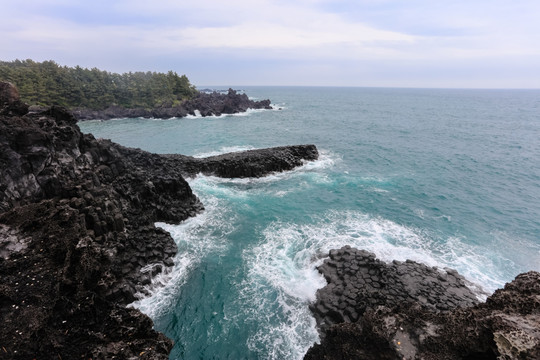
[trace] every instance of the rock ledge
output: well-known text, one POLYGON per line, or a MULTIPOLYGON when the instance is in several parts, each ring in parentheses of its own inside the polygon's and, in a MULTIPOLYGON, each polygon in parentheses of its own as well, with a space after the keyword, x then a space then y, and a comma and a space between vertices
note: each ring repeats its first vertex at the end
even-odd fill
POLYGON ((387 263, 377 260, 372 253, 347 247, 330 251, 330 257, 319 269, 328 281, 328 285, 317 292, 317 300, 311 307, 321 328, 322 338, 321 344, 316 344, 305 354, 305 359, 417 359, 435 360, 482 359, 540 359, 540 272, 530 272, 518 275, 515 280, 498 290, 483 303, 478 302, 467 286, 463 277, 452 270, 439 270, 412 261, 387 263))

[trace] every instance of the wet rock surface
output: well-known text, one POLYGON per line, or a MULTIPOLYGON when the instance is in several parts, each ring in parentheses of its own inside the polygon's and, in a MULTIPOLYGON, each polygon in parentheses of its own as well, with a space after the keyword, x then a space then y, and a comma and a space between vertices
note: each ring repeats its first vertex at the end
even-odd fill
POLYGON ((25 113, 15 94, 0 104, 0 276, 0 358, 13 359, 51 358, 58 359, 129 359, 167 359, 172 345, 171 341, 152 329, 152 321, 138 310, 125 308, 156 274, 171 267, 177 248, 170 234, 154 226, 157 221, 178 223, 202 211, 203 206, 183 178, 184 168, 183 157, 163 156, 126 148, 106 140, 97 140, 91 135, 81 133, 72 114, 61 107, 53 107, 43 112, 25 113))
POLYGON ((273 109, 270 105, 270 100, 264 100, 258 101, 250 100, 246 94, 242 94, 230 88, 226 94, 216 92, 210 93, 201 92, 195 97, 176 106, 163 106, 152 109, 137 108, 129 109, 114 105, 104 110, 73 109, 73 113, 77 120, 95 120, 93 119, 106 120, 116 118, 135 118, 139 117, 148 118, 157 118, 166 119, 176 117, 182 117, 199 114, 204 117, 209 116, 219 116, 223 114, 228 114, 241 113, 251 109, 273 109))
POLYGON ((540 273, 532 272, 522 274, 489 297, 485 303, 479 303, 466 285, 466 281, 456 271, 435 269, 411 261, 387 263, 377 260, 372 253, 347 247, 330 251, 330 257, 319 269, 329 284, 317 293, 317 300, 311 307, 322 332, 322 344, 315 344, 306 354, 305 359, 534 359, 540 358, 540 273))

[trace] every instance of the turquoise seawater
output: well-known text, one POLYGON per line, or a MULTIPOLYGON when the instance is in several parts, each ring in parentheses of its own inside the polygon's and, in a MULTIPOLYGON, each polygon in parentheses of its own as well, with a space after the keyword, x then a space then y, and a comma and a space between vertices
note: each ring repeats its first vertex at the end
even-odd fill
POLYGON ((293 171, 256 179, 221 179, 204 175, 188 181, 205 205, 207 211, 179 225, 157 224, 170 232, 180 248, 173 271, 154 280, 152 295, 133 304, 152 317, 157 328, 176 342, 170 359, 300 359, 318 337, 308 306, 325 282, 314 269, 328 250, 346 245, 370 250, 386 261, 412 259, 434 266, 454 268, 490 293, 521 272, 540 269, 540 90, 457 90, 271 87, 247 87, 247 94, 258 99, 270 98, 277 109, 232 116, 160 120, 148 119, 124 119, 78 123, 82 130, 124 145, 154 152, 202 156, 238 150, 293 144, 314 143, 320 150, 321 158, 293 171))

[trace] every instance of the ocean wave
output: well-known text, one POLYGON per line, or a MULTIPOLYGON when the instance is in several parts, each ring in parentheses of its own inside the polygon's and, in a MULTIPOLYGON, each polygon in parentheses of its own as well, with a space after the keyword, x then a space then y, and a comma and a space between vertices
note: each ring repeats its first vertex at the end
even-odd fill
MULTIPOLYGON (((233 230, 234 214, 230 214, 226 207, 221 204, 218 198, 203 194, 203 198, 206 211, 177 225, 156 222, 156 226, 160 227, 169 232, 178 246, 178 252, 174 259, 173 267, 153 278, 151 284, 145 287, 145 294, 141 293, 137 294, 140 299, 129 305, 137 308, 152 318, 156 318, 170 309, 171 305, 177 298, 181 288, 185 283, 190 273, 195 270, 204 257, 212 253, 221 253, 227 249, 228 243, 227 237, 233 230)), ((143 268, 141 272, 148 271, 143 268)))
POLYGON ((208 152, 198 153, 194 155, 193 156, 193 157, 198 158, 202 158, 221 155, 226 153, 237 152, 238 152, 257 149, 251 145, 239 145, 237 146, 230 146, 222 147, 218 150, 208 152))
POLYGON ((439 268, 449 267, 457 270, 474 283, 491 292, 506 282, 504 275, 499 266, 499 261, 507 261, 498 253, 487 252, 482 248, 476 246, 459 237, 450 237, 442 239, 435 235, 422 230, 401 225, 389 220, 355 211, 341 211, 333 210, 313 219, 314 223, 301 225, 290 223, 275 222, 264 232, 275 241, 283 241, 304 244, 304 250, 309 252, 313 258, 317 258, 328 253, 329 250, 348 245, 375 253, 379 259, 389 262, 393 260, 404 261, 408 259, 439 268))
POLYGON ((262 241, 243 252, 243 259, 248 272, 243 285, 239 304, 246 307, 247 321, 259 322, 258 331, 249 337, 249 348, 263 357, 273 359, 286 358, 301 359, 309 347, 319 340, 314 319, 307 305, 315 299, 317 289, 327 284, 315 268, 322 263, 330 250, 348 245, 373 252, 379 259, 389 262, 393 260, 405 261, 409 259, 442 269, 448 267, 456 269, 472 282, 469 286, 483 300, 487 294, 484 289, 492 291, 504 282, 491 255, 485 255, 481 250, 454 236, 442 242, 418 229, 407 227, 388 220, 354 211, 328 211, 307 224, 301 224, 278 221, 272 222, 262 232, 262 241))
POLYGON ((258 109, 248 108, 246 111, 229 114, 211 115, 206 116, 202 116, 201 112, 198 110, 194 110, 194 115, 188 114, 184 119, 217 119, 229 117, 244 117, 252 115, 258 113, 269 111, 279 111, 284 108, 273 104, 269 104, 273 109, 258 109))
POLYGON ((278 238, 268 229, 263 232, 264 241, 260 244, 244 251, 242 255, 247 273, 246 278, 241 285, 241 295, 237 305, 242 308, 246 316, 244 321, 258 323, 257 331, 248 338, 248 348, 262 358, 273 359, 302 359, 309 347, 319 339, 314 320, 307 305, 314 300, 317 289, 325 285, 325 279, 315 271, 316 264, 308 250, 304 248, 304 244, 299 243, 289 238, 278 238))

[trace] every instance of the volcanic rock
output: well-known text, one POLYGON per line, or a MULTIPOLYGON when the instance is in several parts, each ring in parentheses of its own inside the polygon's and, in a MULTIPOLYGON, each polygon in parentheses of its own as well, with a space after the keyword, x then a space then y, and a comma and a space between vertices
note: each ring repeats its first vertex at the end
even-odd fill
POLYGON ((221 177, 230 178, 261 177, 273 172, 279 172, 289 170, 302 165, 307 161, 312 161, 318 159, 319 155, 315 145, 297 145, 293 146, 287 146, 252 150, 230 153, 203 158, 197 158, 173 154, 163 156, 171 160, 179 161, 180 169, 185 176, 192 177, 199 173, 221 177))
POLYGON ((450 270, 443 271, 410 261, 386 264, 374 258, 373 254, 348 247, 330 251, 330 257, 320 269, 330 283, 317 294, 318 300, 312 307, 324 334, 320 344, 315 344, 305 355, 304 359, 424 359, 428 360, 489 359, 540 359, 540 272, 531 272, 518 275, 516 279, 489 297, 485 303, 479 303, 467 287, 466 282, 457 272, 450 270), (350 315, 353 310, 357 315, 350 315))
POLYGON ((0 81, 0 115, 25 115, 28 111, 28 105, 20 101, 20 96, 17 88, 13 84, 6 82, 0 81))
MULTIPOLYGON (((58 359, 129 359, 167 359, 173 342, 152 329, 152 321, 137 310, 124 307, 134 300, 137 293, 143 293, 152 276, 173 266, 177 247, 169 233, 153 225, 159 221, 178 223, 202 211, 204 207, 183 178, 185 165, 182 157, 163 156, 125 147, 81 133, 72 114, 62 107, 53 107, 41 112, 26 113, 18 104, 16 93, 11 86, 3 86, 0 121, 0 291, 0 358, 13 359, 53 358, 58 359), (144 272, 151 265, 152 273, 144 272)), ((251 174, 229 170, 229 174, 249 176, 251 174)), ((263 165, 274 172, 279 167, 263 165)))
POLYGON ((242 113, 250 109, 272 109, 269 99, 258 101, 250 100, 246 94, 241 94, 230 88, 227 94, 215 92, 210 93, 200 92, 193 98, 185 101, 176 106, 169 104, 152 109, 136 108, 124 108, 119 106, 113 105, 103 110, 79 109, 73 109, 74 116, 79 120, 95 120, 93 119, 106 120, 116 118, 156 118, 167 119, 175 117, 180 118, 189 115, 195 115, 199 114, 203 117, 210 116, 218 116, 224 114, 242 113))
POLYGON ((477 297, 467 286, 467 281, 455 271, 434 268, 412 261, 386 263, 376 258, 372 253, 346 246, 338 250, 330 250, 329 257, 318 269, 323 275, 328 283, 325 287, 317 291, 317 301, 310 307, 314 314, 322 331, 332 324, 346 322, 355 322, 369 309, 373 309, 379 306, 393 307, 407 303, 418 303, 421 307, 434 311, 447 311, 454 308, 470 306, 478 303, 477 297))

